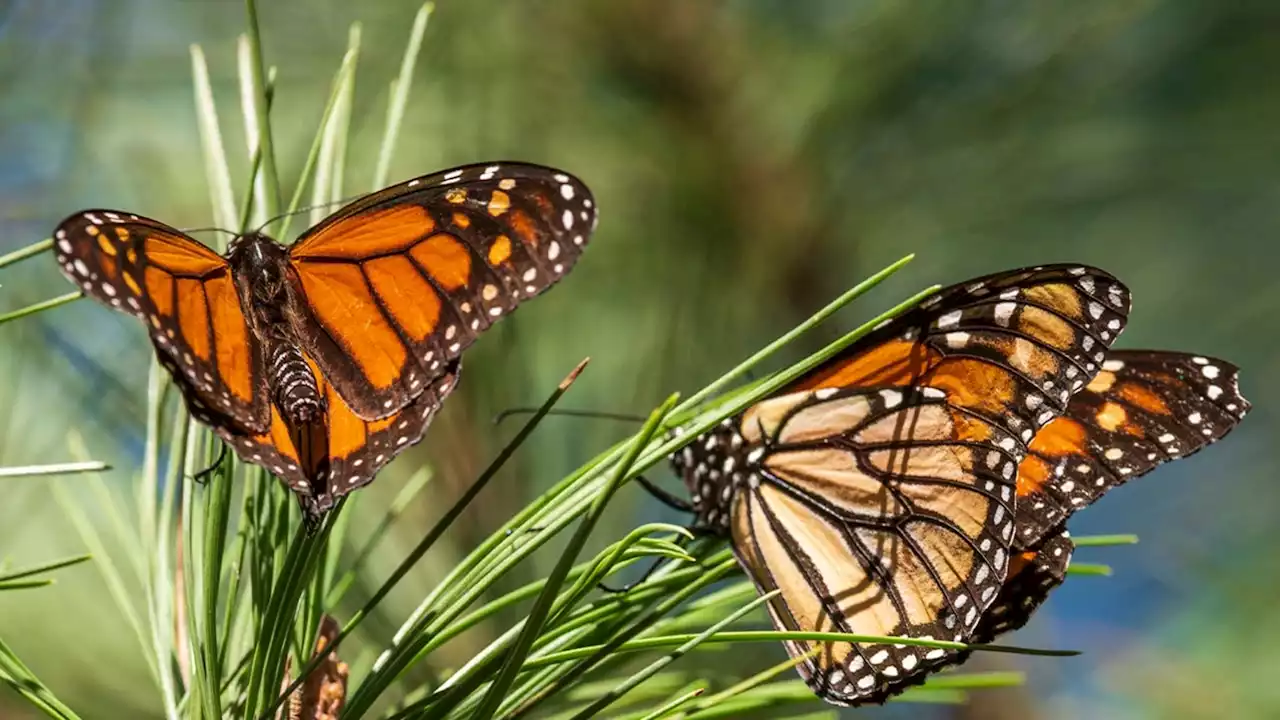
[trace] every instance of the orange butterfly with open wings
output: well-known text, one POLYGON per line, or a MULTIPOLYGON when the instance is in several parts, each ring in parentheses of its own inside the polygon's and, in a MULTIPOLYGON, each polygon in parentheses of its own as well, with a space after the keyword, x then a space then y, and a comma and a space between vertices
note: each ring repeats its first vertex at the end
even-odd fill
POLYGON ((297 495, 312 526, 340 496, 368 483, 391 458, 418 440, 458 379, 461 352, 492 324, 559 280, 575 265, 598 220, 593 197, 583 182, 560 170, 526 163, 501 162, 464 166, 401 183, 362 198, 337 211, 286 247, 257 232, 235 238, 224 257, 168 225, 123 211, 91 210, 72 214, 55 231, 55 251, 63 272, 90 297, 144 319, 159 359, 180 386, 192 416, 211 426, 246 461, 260 464, 284 480, 297 495))

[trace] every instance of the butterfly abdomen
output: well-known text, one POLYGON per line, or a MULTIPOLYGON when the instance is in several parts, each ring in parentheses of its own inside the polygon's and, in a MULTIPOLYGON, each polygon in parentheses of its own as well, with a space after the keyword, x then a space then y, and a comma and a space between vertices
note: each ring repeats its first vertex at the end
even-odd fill
POLYGON ((274 401, 284 417, 293 425, 311 422, 323 412, 323 404, 315 377, 300 350, 292 344, 279 342, 271 345, 269 358, 270 378, 274 401))

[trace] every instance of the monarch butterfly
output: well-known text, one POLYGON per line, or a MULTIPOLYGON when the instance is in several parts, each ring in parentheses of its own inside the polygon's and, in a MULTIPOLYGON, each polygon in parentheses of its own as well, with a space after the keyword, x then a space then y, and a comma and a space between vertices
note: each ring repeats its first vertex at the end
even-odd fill
MULTIPOLYGON (((1124 326, 1129 307, 1128 289, 1105 271, 1077 265, 1054 265, 989 275, 946 288, 782 390, 693 441, 673 457, 673 466, 690 490, 697 526, 728 536, 739 561, 761 592, 782 591, 766 606, 777 628, 953 640, 969 638, 1005 581, 1014 537, 1016 471, 1037 431, 1065 412, 1070 398, 1100 370, 1109 346, 1124 326)), ((949 661, 947 651, 899 645, 786 641, 792 657, 807 656, 796 667, 817 696, 840 706, 882 701, 949 661)))
POLYGON ((1251 406, 1238 390, 1238 367, 1218 359, 1170 351, 1121 350, 1110 352, 1099 373, 1071 400, 1066 414, 1052 421, 1033 438, 1029 453, 1018 467, 1014 551, 1005 585, 975 631, 974 641, 986 643, 1001 633, 1021 627, 1052 590, 1062 583, 1074 548, 1064 524, 1075 511, 1093 503, 1110 490, 1169 461, 1190 455, 1225 436, 1241 421, 1251 406))
POLYGON ((262 465, 290 485, 312 525, 343 495, 368 483, 391 458, 420 439, 435 412, 456 384, 461 354, 487 327, 563 277, 575 264, 597 222, 596 207, 588 187, 565 172, 531 164, 505 162, 464 166, 411 180, 358 199, 335 212, 286 247, 257 232, 238 236, 222 257, 169 225, 121 211, 89 210, 69 216, 55 231, 55 254, 64 274, 94 299, 144 319, 160 362, 171 372, 193 416, 212 427, 246 461, 262 465))

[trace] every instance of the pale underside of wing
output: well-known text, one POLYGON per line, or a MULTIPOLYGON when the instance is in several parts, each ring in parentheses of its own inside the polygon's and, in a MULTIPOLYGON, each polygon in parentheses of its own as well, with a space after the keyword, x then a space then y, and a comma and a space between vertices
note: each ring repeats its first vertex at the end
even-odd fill
MULTIPOLYGON (((972 632, 1004 579, 1013 524, 1012 492, 1015 442, 1002 429, 965 416, 946 404, 944 393, 933 389, 885 388, 879 390, 798 393, 767 401, 745 416, 742 427, 748 443, 769 438, 759 466, 733 501, 730 532, 739 558, 762 592, 782 590, 769 607, 779 629, 830 631, 923 639, 962 640, 972 632)), ((944 651, 896 644, 789 642, 792 655, 818 654, 797 667, 814 692, 830 702, 850 705, 880 701, 918 681, 945 657, 944 651)))

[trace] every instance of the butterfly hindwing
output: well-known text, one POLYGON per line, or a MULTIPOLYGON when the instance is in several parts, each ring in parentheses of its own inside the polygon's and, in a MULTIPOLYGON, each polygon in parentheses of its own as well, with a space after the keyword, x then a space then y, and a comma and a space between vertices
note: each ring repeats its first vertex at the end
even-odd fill
MULTIPOLYGON (((744 440, 770 448, 761 460, 760 481, 741 491, 732 510, 731 538, 745 566, 762 591, 783 590, 770 610, 779 628, 951 640, 961 639, 996 595, 1004 575, 1013 514, 1009 484, 997 485, 1003 473, 986 465, 983 452, 975 452, 960 430, 941 390, 909 387, 792 394, 759 404, 743 418, 744 440), (903 427, 911 427, 912 439, 903 440, 903 427)), ((832 703, 851 704, 880 700, 907 685, 944 652, 940 650, 891 644, 809 643, 796 641, 788 646, 794 656, 818 650, 818 655, 797 667, 815 692, 832 703)), ((993 437, 1007 436, 1002 429, 987 426, 993 437)))
POLYGON ((1091 504, 1109 490, 1172 459, 1189 456, 1222 437, 1237 425, 1251 407, 1238 390, 1238 367, 1218 359, 1178 352, 1117 350, 1110 352, 1103 366, 1082 391, 1072 397, 1068 414, 1045 427, 1031 443, 1029 455, 1019 467, 1017 545, 1032 547, 1077 510, 1091 504))
POLYGON ((322 383, 321 389, 327 404, 324 426, 316 429, 313 437, 300 437, 289 430, 277 411, 273 411, 270 430, 254 435, 219 433, 244 459, 260 464, 285 481, 300 499, 305 513, 313 522, 329 510, 337 499, 371 482, 378 471, 401 452, 419 441, 446 398, 456 386, 462 363, 453 360, 443 375, 430 383, 410 405, 383 419, 367 422, 347 407, 331 384, 322 383))
POLYGON ((1021 628, 1047 598, 1049 593, 1064 582, 1069 564, 1075 548, 1066 529, 1058 526, 1033 548, 1020 551, 1010 561, 1007 577, 994 603, 988 608, 970 642, 983 643, 990 642, 1003 633, 1021 628))
POLYGON ((55 231, 55 252, 62 271, 88 295, 101 302, 144 319, 159 359, 178 382, 193 416, 211 425, 239 432, 264 431, 267 427, 270 408, 260 348, 247 325, 237 284, 225 259, 178 230, 157 221, 117 211, 91 209, 68 217, 55 231))
POLYGON ((556 282, 573 267, 596 224, 596 210, 590 191, 576 178, 555 169, 520 163, 496 163, 462 167, 402 183, 351 203, 304 234, 290 250, 291 264, 296 276, 303 344, 354 412, 366 420, 384 417, 404 406, 495 321, 556 282))

